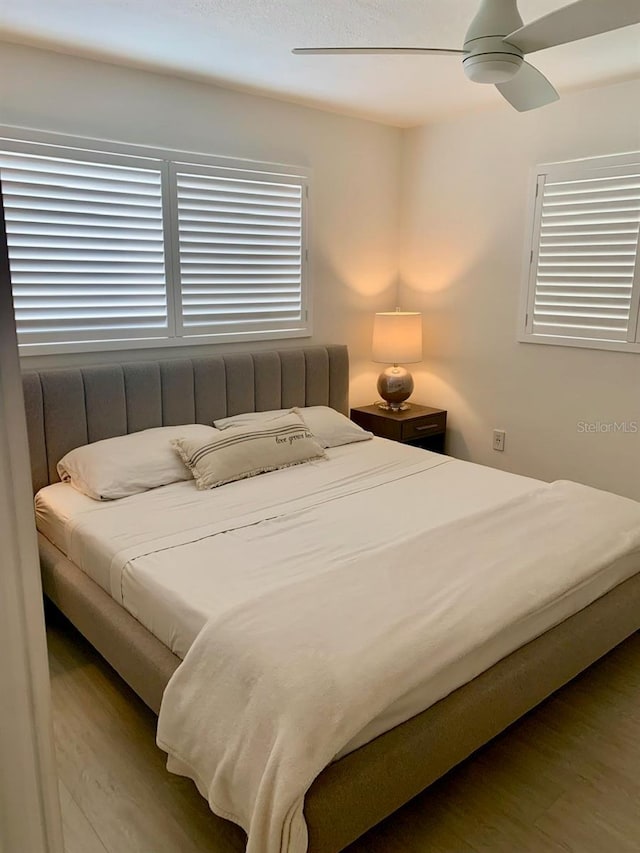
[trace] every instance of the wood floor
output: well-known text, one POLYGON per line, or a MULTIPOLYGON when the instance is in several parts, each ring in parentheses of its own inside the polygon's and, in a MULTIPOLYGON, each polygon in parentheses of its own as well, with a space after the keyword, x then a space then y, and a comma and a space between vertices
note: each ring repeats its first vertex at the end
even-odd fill
MULTIPOLYGON (((588 671, 400 811, 348 848, 350 853, 640 853, 640 634, 635 635, 588 671)), ((227 853, 244 850, 242 832, 215 819, 191 783, 165 772, 163 755, 154 744, 155 717, 60 615, 50 617, 48 630, 55 728, 67 853, 227 853)))

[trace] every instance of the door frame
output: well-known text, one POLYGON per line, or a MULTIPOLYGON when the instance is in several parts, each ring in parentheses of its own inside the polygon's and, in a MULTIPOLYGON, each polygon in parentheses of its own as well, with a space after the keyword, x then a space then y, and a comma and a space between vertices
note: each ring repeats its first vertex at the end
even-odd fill
POLYGON ((2 757, 0 776, 0 851, 23 851, 31 853, 63 853, 63 844, 51 714, 51 699, 42 593, 34 513, 27 431, 11 289, 6 234, 0 187, 0 544, 0 720, 0 753, 2 757))

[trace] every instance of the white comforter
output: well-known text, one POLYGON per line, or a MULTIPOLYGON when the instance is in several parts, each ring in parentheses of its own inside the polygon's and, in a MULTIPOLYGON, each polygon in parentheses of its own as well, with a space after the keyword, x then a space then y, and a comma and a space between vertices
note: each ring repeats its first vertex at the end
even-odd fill
MULTIPOLYGON (((118 501, 95 502, 63 482, 46 487, 36 497, 38 529, 179 657, 183 658, 206 623, 245 601, 367 555, 373 557, 382 548, 401 545, 419 530, 425 532, 485 510, 496 509, 509 500, 539 488, 539 481, 468 463, 380 439, 327 450, 328 460, 290 468, 206 492, 198 492, 192 482, 178 483, 118 501)), ((394 702, 344 746, 338 757, 366 743, 425 709, 430 695, 428 683, 394 702)), ((500 657, 516 648, 519 638, 501 635, 500 657)), ((570 597, 563 600, 559 620, 572 613, 570 597)), ((466 663, 469 672, 475 671, 473 648, 466 663)))
POLYGON ((304 853, 308 844, 303 812, 304 796, 314 778, 371 719, 420 686, 425 708, 486 669, 511 650, 527 642, 637 572, 640 561, 640 504, 566 482, 538 488, 492 509, 415 535, 369 555, 358 553, 328 569, 326 565, 280 587, 259 590, 214 615, 200 633, 166 690, 159 719, 158 744, 169 753, 168 768, 193 778, 215 812, 240 824, 248 831, 250 853, 304 853), (511 647, 505 652, 503 637, 508 627, 511 647))
MULTIPOLYGON (((373 554, 386 544, 401 543, 417 529, 427 530, 494 506, 537 487, 537 481, 378 439, 328 450, 328 459, 279 471, 209 491, 198 492, 192 482, 178 483, 118 501, 95 502, 63 482, 46 487, 35 497, 39 530, 181 659, 207 620, 249 597, 360 555, 373 554)), ((403 713, 370 736, 402 721, 403 713)))

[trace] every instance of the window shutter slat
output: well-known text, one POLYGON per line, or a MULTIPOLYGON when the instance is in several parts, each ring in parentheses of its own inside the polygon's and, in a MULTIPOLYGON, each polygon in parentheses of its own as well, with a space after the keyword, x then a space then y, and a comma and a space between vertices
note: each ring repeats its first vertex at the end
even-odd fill
POLYGON ((239 239, 248 239, 256 237, 263 239, 277 237, 294 241, 302 236, 300 226, 281 225, 277 228, 270 229, 265 223, 253 227, 249 226, 243 227, 232 223, 216 222, 209 228, 204 221, 191 224, 188 218, 181 215, 181 236, 190 238, 197 237, 202 240, 207 241, 209 237, 217 237, 220 241, 227 235, 232 235, 239 239))
POLYGON ((187 166, 179 165, 174 173, 179 241, 179 261, 183 335, 223 335, 237 330, 284 329, 300 328, 303 323, 303 187, 301 181, 268 179, 252 175, 244 179, 236 172, 192 173, 187 166))
POLYGON ((640 223, 640 168, 629 165, 629 173, 621 175, 547 175, 537 207, 539 243, 534 249, 533 290, 531 305, 531 333, 535 336, 600 341, 627 342, 635 320, 634 312, 635 281, 640 223))
POLYGON ((67 343, 168 335, 161 175, 159 166, 150 162, 149 167, 117 165, 80 159, 78 152, 66 157, 63 150, 53 155, 0 151, 0 172, 2 179, 18 337, 20 344, 67 343))

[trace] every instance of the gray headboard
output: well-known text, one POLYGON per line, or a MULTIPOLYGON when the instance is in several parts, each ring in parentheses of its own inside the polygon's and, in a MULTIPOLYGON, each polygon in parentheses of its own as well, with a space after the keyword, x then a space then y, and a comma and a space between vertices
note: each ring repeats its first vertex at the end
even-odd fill
POLYGON ((214 419, 245 412, 313 405, 327 405, 346 414, 348 410, 348 352, 345 345, 223 355, 194 359, 180 359, 29 372, 23 375, 23 381, 34 491, 59 480, 55 464, 71 449, 95 441, 159 426, 192 423, 210 424, 214 419))

